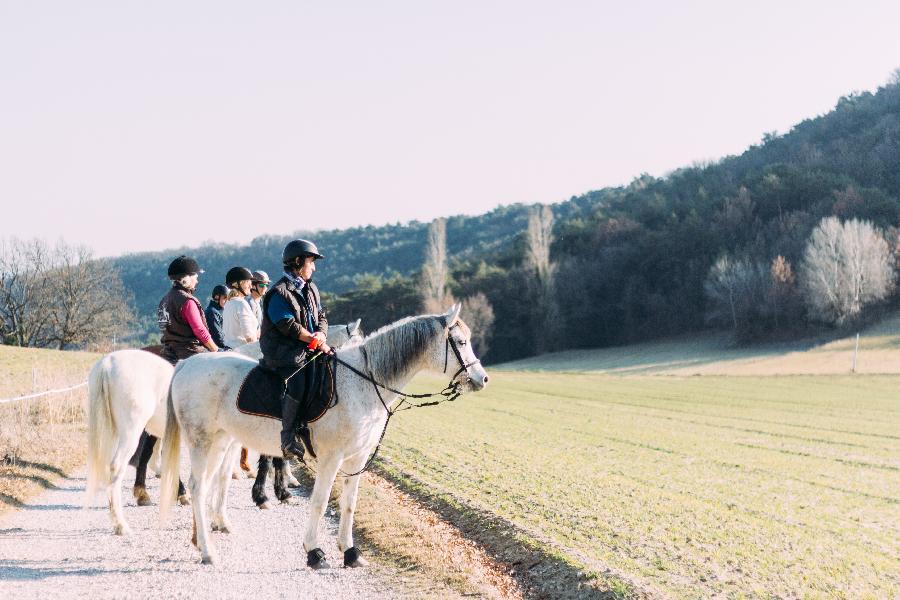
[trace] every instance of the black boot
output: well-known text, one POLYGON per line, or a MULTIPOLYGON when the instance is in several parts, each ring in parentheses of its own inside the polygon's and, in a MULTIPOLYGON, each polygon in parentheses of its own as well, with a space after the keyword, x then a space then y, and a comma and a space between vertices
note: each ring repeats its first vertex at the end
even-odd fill
POLYGON ((305 453, 303 444, 298 442, 295 427, 296 418, 299 406, 299 402, 289 394, 285 393, 282 399, 282 418, 281 445, 282 452, 285 458, 296 458, 302 461, 305 453))

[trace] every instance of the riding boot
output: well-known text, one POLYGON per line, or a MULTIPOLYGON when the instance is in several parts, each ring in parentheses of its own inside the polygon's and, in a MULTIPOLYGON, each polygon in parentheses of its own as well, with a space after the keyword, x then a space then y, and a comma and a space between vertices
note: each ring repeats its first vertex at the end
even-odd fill
POLYGON ((282 399, 282 418, 281 445, 282 452, 285 458, 290 458, 294 457, 302 461, 304 457, 305 451, 302 443, 298 441, 295 428, 297 415, 300 402, 290 395, 285 393, 282 399))

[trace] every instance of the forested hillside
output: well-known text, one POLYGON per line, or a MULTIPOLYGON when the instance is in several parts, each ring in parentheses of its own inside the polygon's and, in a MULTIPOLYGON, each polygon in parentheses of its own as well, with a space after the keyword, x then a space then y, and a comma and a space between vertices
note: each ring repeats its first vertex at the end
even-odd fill
MULTIPOLYGON (((524 262, 530 206, 517 205, 499 208, 482 216, 447 218, 446 237, 451 293, 460 300, 483 292, 495 315, 487 358, 491 361, 509 360, 556 348, 614 345, 716 326, 733 328, 739 340, 797 335, 822 322, 802 301, 802 265, 810 234, 825 216, 865 220, 877 227, 896 255, 896 228, 900 222, 900 85, 897 81, 874 92, 844 96, 831 113, 801 122, 785 135, 767 134, 760 145, 716 163, 685 168, 661 178, 642 175, 627 186, 596 191, 553 205, 552 286, 553 318, 534 314, 547 308, 535 299, 534 273, 524 262), (748 266, 761 282, 745 291, 743 305, 732 300, 726 319, 717 311, 714 275, 734 264, 748 266)), ((210 244, 155 253, 133 254, 114 259, 126 287, 134 292, 136 311, 148 332, 157 301, 167 289, 166 265, 179 252, 195 255, 206 270, 197 296, 205 297, 230 266, 243 265, 278 276, 279 252, 288 239, 311 236, 328 257, 315 278, 328 293, 333 322, 361 317, 367 330, 420 309, 417 276, 424 258, 428 224, 416 223, 309 232, 299 223, 294 233, 258 238, 246 246, 210 244)), ((272 229, 291 230, 290 223, 273 223, 272 229)))

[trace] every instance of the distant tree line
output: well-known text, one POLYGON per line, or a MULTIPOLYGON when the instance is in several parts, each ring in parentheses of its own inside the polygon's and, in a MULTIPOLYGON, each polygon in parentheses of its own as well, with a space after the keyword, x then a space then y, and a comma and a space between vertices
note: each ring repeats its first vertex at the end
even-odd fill
POLYGON ((730 330, 738 343, 803 336, 826 328, 854 326, 897 301, 895 273, 900 256, 900 77, 875 92, 842 97, 831 113, 801 122, 784 136, 773 133, 738 156, 681 169, 660 178, 642 175, 626 186, 602 189, 550 206, 509 205, 479 216, 457 216, 435 221, 257 237, 249 246, 206 244, 198 248, 129 255, 113 259, 145 331, 152 332, 155 307, 168 286, 166 264, 182 251, 196 256, 206 270, 197 294, 204 297, 235 264, 265 270, 277 278, 281 248, 292 237, 312 236, 328 257, 316 274, 334 323, 361 317, 367 331, 422 310, 436 311, 455 301, 464 302, 463 319, 484 335, 477 341, 487 362, 504 361, 561 349, 618 345, 714 327, 730 330))

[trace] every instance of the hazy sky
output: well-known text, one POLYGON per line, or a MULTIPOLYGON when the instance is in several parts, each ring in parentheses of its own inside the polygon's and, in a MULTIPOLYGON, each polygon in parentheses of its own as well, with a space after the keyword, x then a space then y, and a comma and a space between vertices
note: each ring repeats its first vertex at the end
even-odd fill
POLYGON ((74 1, 0 0, 0 236, 41 237, 91 245, 100 256, 208 242, 247 242, 258 234, 430 219, 441 215, 481 213, 508 202, 555 202, 596 188, 624 184, 643 171, 658 176, 696 161, 738 153, 770 131, 786 132, 800 120, 829 111, 842 94, 881 86, 900 64, 898 2, 549 2, 510 1, 446 2, 410 1, 324 2, 74 1))

